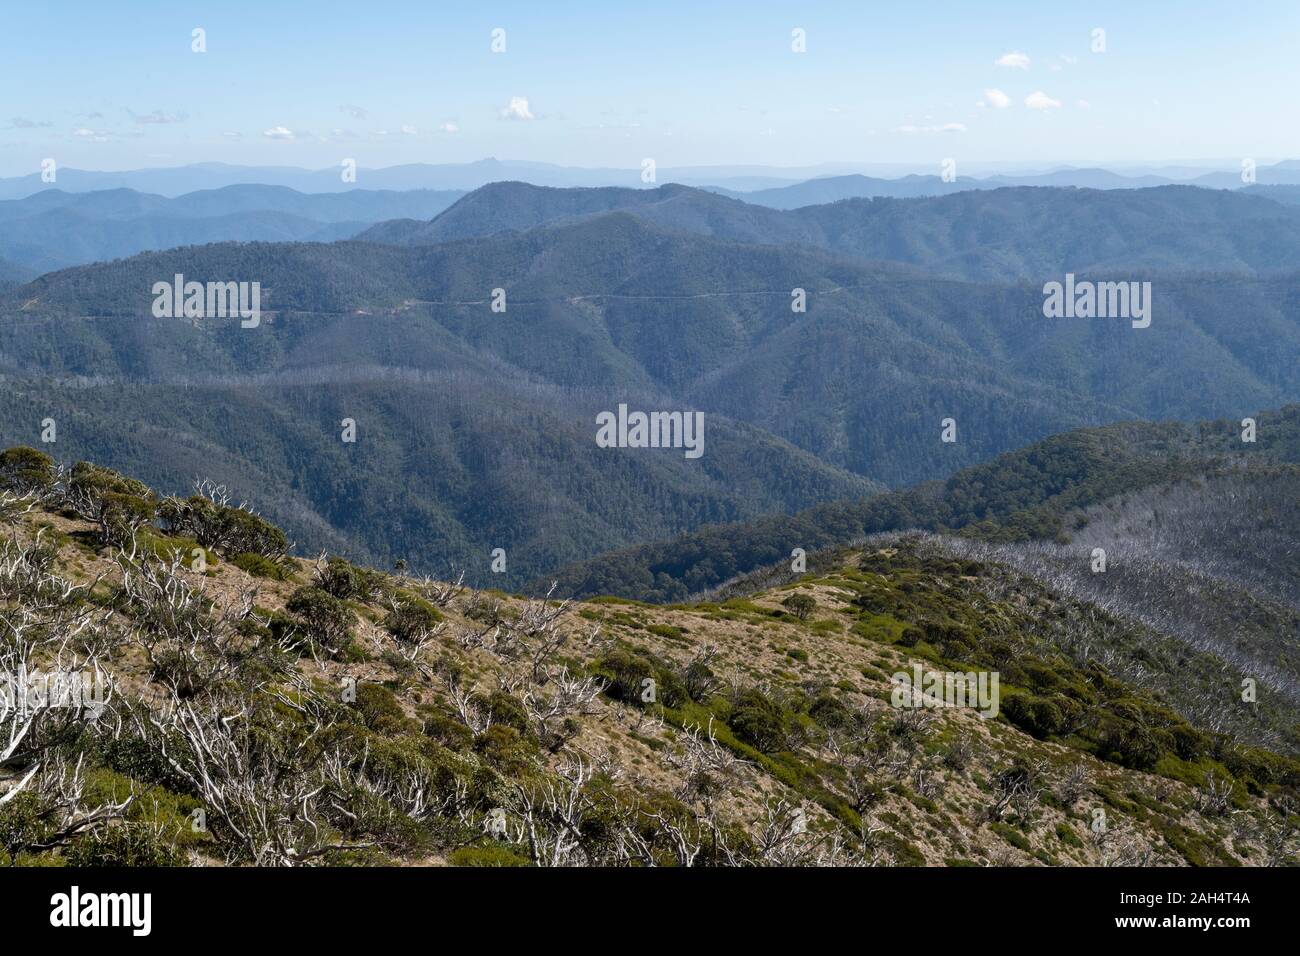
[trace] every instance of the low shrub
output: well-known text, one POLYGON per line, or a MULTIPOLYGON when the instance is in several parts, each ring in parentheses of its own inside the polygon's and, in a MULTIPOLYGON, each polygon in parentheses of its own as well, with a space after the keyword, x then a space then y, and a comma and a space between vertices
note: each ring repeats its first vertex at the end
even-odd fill
POLYGON ((308 637, 333 654, 345 649, 351 641, 351 628, 353 621, 353 612, 344 601, 318 587, 304 586, 293 592, 286 604, 286 610, 300 622, 308 637))

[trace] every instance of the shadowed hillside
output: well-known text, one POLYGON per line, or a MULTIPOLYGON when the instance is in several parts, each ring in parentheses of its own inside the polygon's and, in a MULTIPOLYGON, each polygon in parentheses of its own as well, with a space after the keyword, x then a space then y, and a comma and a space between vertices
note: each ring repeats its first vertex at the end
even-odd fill
MULTIPOLYGON (((966 537, 994 542, 1043 540, 1063 541, 1089 524, 1090 507, 1123 508, 1132 494, 1151 493, 1173 482, 1195 482, 1260 467, 1268 477, 1278 465, 1288 475, 1300 462, 1300 406, 1289 406, 1279 411, 1257 415, 1259 430, 1255 444, 1243 443, 1238 423, 1208 422, 1199 425, 1131 423, 1074 431, 1045 440, 958 473, 948 479, 860 500, 819 506, 791 516, 770 516, 751 523, 706 528, 678 538, 605 554, 534 582, 533 589, 558 581, 561 594, 615 594, 649 601, 674 601, 718 587, 732 578, 788 560, 793 547, 809 552, 846 545, 868 534, 916 529, 938 532, 957 531, 966 537)), ((1279 554, 1287 573, 1294 574, 1294 554, 1283 531, 1279 554)), ((1221 560, 1229 560, 1231 538, 1210 538, 1220 544, 1221 560)), ((1275 505, 1285 509, 1290 503, 1284 495, 1275 505)))

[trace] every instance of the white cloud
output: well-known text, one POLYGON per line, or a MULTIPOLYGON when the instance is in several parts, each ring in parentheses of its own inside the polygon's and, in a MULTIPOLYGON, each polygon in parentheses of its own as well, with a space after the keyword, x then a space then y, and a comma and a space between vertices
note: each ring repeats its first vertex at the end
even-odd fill
POLYGON ((1018 52, 1011 52, 1003 55, 994 61, 994 65, 996 66, 1028 70, 1031 62, 1029 57, 1025 54, 1018 52))
POLYGON ((109 141, 109 133, 105 130, 95 130, 83 127, 73 129, 73 135, 94 142, 101 143, 109 141))
POLYGON ((53 127, 52 123, 48 121, 35 121, 20 117, 13 118, 13 128, 20 129, 32 129, 53 127))
POLYGON ((1007 108, 1010 104, 1010 97, 999 89, 994 88, 984 89, 984 96, 988 103, 995 108, 1000 109, 1007 108))
POLYGON ((1032 93, 1026 97, 1024 103, 1027 108, 1043 111, 1057 109, 1062 106, 1062 102, 1052 98, 1040 90, 1032 93))
POLYGON ((967 127, 963 123, 951 122, 941 125, 931 125, 919 126, 910 124, 899 127, 897 131, 909 135, 924 134, 949 133, 963 133, 967 131, 967 127))
POLYGON ((415 126, 408 124, 403 124, 400 131, 405 135, 417 135, 417 129, 415 126))
POLYGON ((340 112, 344 112, 354 119, 360 120, 367 119, 369 115, 368 111, 360 106, 353 105, 339 106, 340 112))
POLYGON ((459 126, 454 122, 450 121, 446 121, 439 125, 439 131, 448 134, 454 134, 459 132, 459 126))
POLYGON ((1091 103, 1084 99, 1078 99, 1077 104, 1078 108, 1083 109, 1091 109, 1091 103))
POLYGON ((535 116, 531 111, 528 98, 519 96, 512 96, 507 107, 500 111, 501 119, 522 120, 534 120, 535 116))
POLYGON ((141 125, 165 125, 184 122, 186 118, 185 114, 175 114, 165 113, 161 110, 155 110, 151 113, 140 115, 128 110, 134 122, 141 125))
POLYGON ((282 126, 276 126, 263 131, 263 136, 270 139, 283 140, 291 140, 296 137, 293 131, 282 126))

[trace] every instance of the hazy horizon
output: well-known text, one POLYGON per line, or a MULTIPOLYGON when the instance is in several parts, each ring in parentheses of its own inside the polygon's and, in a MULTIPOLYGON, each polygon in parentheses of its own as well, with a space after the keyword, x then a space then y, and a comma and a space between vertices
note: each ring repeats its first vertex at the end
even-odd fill
MULTIPOLYGON (((1048 159, 1029 161, 966 159, 962 168, 984 175, 1044 173, 1067 169, 1103 169, 1123 175, 1125 171, 1147 173, 1184 168, 1199 171, 1238 169, 1242 157, 1172 157, 1140 160, 1072 159, 1048 159)), ((724 162, 659 166, 665 170, 725 170, 730 175, 740 171, 789 172, 793 179, 817 170, 876 171, 861 174, 888 177, 935 174, 938 164, 904 163, 885 163, 862 160, 832 158, 810 163, 774 164, 724 162)), ((272 162, 259 163, 212 159, 196 159, 185 162, 161 162, 114 166, 60 166, 82 172, 109 173, 173 170, 204 166, 255 169, 289 169, 313 172, 333 171, 338 166, 272 162)), ((639 174, 638 165, 614 166, 598 164, 562 163, 517 156, 484 155, 477 158, 450 161, 434 158, 375 165, 359 164, 360 169, 383 170, 412 166, 471 166, 491 163, 582 170, 624 169, 639 174)), ((1288 155, 1250 157, 1261 166, 1293 161, 1299 157, 1288 155)), ((39 168, 0 176, 5 179, 40 174, 39 168)))

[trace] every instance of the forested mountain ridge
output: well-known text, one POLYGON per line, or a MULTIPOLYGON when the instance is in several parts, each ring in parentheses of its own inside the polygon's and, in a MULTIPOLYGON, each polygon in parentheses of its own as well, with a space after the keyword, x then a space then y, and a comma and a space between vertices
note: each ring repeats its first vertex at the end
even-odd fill
MULTIPOLYGON (((868 534, 911 529, 953 533, 992 542, 1067 540, 1090 507, 1170 483, 1197 482, 1242 469, 1295 468, 1300 465, 1300 404, 1256 415, 1256 442, 1243 443, 1241 424, 1224 420, 1195 424, 1130 422, 1066 432, 961 471, 949 478, 856 501, 826 504, 792 516, 771 516, 744 525, 705 528, 679 538, 605 554, 534 582, 533 590, 557 582, 561 593, 579 595, 612 594, 640 600, 672 602, 716 588, 733 578, 779 563, 788 564, 794 548, 808 552, 844 546, 868 534)), ((1282 566, 1300 575, 1299 561, 1293 553, 1282 566)))
POLYGON ((4 441, 34 441, 44 418, 55 417, 70 453, 137 470, 168 490, 188 482, 193 447, 243 496, 265 486, 281 488, 277 514, 303 546, 328 545, 376 562, 404 558, 417 567, 481 566, 491 548, 515 546, 510 581, 517 585, 574 560, 718 521, 744 520, 948 475, 1031 440, 1083 425, 1131 418, 1236 415, 1300 398, 1300 334, 1290 278, 1158 276, 1152 325, 1138 330, 1123 321, 1047 321, 1039 286, 979 284, 920 276, 910 267, 867 264, 812 248, 744 244, 659 228, 623 211, 530 231, 406 248, 367 243, 221 244, 182 248, 52 273, 0 295, 0 373, 6 377, 4 441), (705 461, 595 447, 595 415, 626 403, 645 409, 701 410, 708 421, 705 461), (257 329, 230 319, 153 318, 153 286, 180 273, 189 281, 258 281, 263 313, 257 329), (350 456, 338 440, 344 417, 356 420, 375 457, 350 456), (202 410, 183 398, 186 388, 205 390, 202 410), (806 290, 807 312, 791 309, 795 288, 806 290), (942 421, 956 422, 956 442, 941 441, 942 421), (503 289, 506 312, 492 311, 493 289, 503 289), (301 407, 314 409, 309 420, 284 414, 301 407))
MULTIPOLYGON (((962 284, 852 262, 815 251, 745 245, 657 230, 621 212, 568 226, 406 250, 363 243, 216 246, 178 250, 50 275, 0 297, 0 315, 149 316, 153 282, 180 273, 195 281, 258 275, 267 313, 426 313, 446 331, 540 377, 565 386, 632 385, 676 392, 733 417, 746 418, 820 454, 833 447, 844 466, 897 483, 927 477, 922 466, 883 474, 870 429, 874 409, 843 438, 844 419, 810 422, 819 407, 833 411, 844 401, 817 402, 815 392, 831 389, 853 402, 870 387, 909 391, 966 390, 972 403, 983 390, 1024 405, 965 416, 977 423, 1013 414, 1020 418, 1023 437, 1037 437, 1090 420, 1215 414, 1218 392, 1231 395, 1236 410, 1284 403, 1295 395, 1300 333, 1292 315, 1292 278, 1160 277, 1152 328, 1133 331, 1122 321, 1045 321, 1038 287, 962 284), (511 312, 494 320, 489 301, 494 288, 504 289, 511 312), (791 310, 791 289, 806 290, 808 313, 791 310), (832 431, 825 440, 808 433, 815 427, 832 431)), ((223 351, 247 340, 256 349, 238 349, 249 373, 273 367, 280 335, 222 335, 223 351)), ((49 372, 111 375, 115 369, 63 361, 49 372)), ((941 398, 897 395, 890 405, 942 409, 941 398)), ((22 359, 23 343, 10 339, 6 355, 22 359)), ((946 450, 964 465, 969 443, 946 450)), ((22 322, 23 335, 42 335, 39 322, 22 322)), ((312 329, 304 322, 292 326, 294 339, 312 329)), ((224 370, 230 360, 214 354, 210 360, 224 370)), ((361 349, 379 336, 362 334, 361 349)))
POLYGON ((1293 270, 1300 244, 1300 211, 1256 193, 1177 186, 1119 190, 1025 187, 965 191, 939 197, 852 199, 788 210, 772 209, 681 185, 665 185, 652 189, 539 187, 517 183, 493 183, 465 196, 421 228, 410 223, 380 224, 356 238, 411 246, 530 229, 621 209, 662 227, 750 243, 808 245, 867 260, 889 260, 920 266, 932 274, 986 281, 1059 278, 1067 271, 1209 271, 1259 274, 1293 270))
POLYGON ((880 485, 830 466, 766 433, 719 416, 707 417, 705 457, 693 462, 675 448, 622 456, 594 444, 595 412, 637 395, 625 392, 599 399, 542 385, 512 383, 509 369, 488 365, 478 377, 463 371, 415 373, 397 367, 348 365, 189 385, 25 380, 6 382, 0 396, 4 432, 34 441, 47 417, 57 422, 60 455, 98 454, 133 468, 167 492, 180 493, 201 473, 223 482, 244 499, 269 488, 267 513, 288 528, 300 553, 326 548, 384 566, 400 559, 428 573, 467 572, 469 581, 515 586, 565 562, 599 553, 613 544, 655 539, 714 521, 738 520, 870 492, 880 485), (493 552, 500 547, 509 557, 503 578, 492 575, 493 552), (356 423, 357 443, 342 442, 346 419, 356 423))

